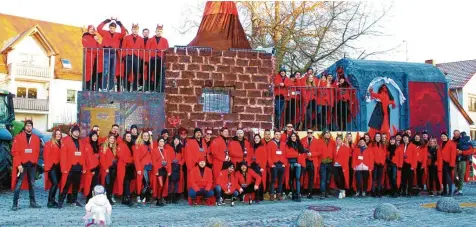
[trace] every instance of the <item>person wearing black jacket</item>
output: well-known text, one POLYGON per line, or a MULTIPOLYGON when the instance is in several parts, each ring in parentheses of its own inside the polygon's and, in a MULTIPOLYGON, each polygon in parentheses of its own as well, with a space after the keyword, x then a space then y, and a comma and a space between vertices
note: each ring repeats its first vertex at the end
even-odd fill
POLYGON ((395 156, 397 147, 396 140, 397 139, 393 136, 389 139, 389 143, 387 147, 387 154, 386 158, 387 170, 388 178, 390 182, 391 189, 390 192, 390 196, 394 198, 398 196, 397 177, 397 171, 399 171, 397 168, 397 157, 395 156))
POLYGON ((428 185, 428 194, 433 197, 435 193, 436 195, 436 191, 440 191, 441 189, 439 180, 438 175, 438 169, 437 165, 438 155, 438 147, 436 138, 432 138, 429 140, 429 144, 427 148, 428 150, 428 178, 429 176, 428 185))

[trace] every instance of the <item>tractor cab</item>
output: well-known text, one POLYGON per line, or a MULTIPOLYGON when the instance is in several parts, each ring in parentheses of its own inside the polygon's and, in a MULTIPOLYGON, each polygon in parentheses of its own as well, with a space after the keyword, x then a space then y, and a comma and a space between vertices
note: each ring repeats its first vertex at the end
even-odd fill
POLYGON ((7 141, 11 141, 13 137, 11 132, 13 129, 13 123, 15 119, 15 117, 13 101, 14 94, 9 93, 8 91, 0 90, 0 140, 7 141))

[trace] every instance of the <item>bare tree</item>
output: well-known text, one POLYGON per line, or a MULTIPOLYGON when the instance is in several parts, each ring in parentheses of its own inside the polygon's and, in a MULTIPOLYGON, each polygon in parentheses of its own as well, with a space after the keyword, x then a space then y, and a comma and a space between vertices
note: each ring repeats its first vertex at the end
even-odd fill
MULTIPOLYGON (((263 2, 252 2, 243 1, 237 2, 240 18, 253 48, 262 47, 274 47, 276 51, 276 65, 289 67, 295 71, 313 67, 320 69, 345 56, 354 58, 363 59, 387 53, 394 50, 400 46, 377 50, 362 48, 361 41, 367 39, 378 36, 383 36, 381 24, 392 7, 383 5, 379 6, 374 2, 356 2, 352 1, 338 2, 333 1, 325 2, 294 1, 288 2, 275 1, 263 2)), ((189 31, 192 26, 198 26, 200 22, 193 22, 192 18, 198 18, 189 16, 181 31, 189 31)), ((201 8, 197 7, 187 15, 198 15, 191 12, 201 8)))

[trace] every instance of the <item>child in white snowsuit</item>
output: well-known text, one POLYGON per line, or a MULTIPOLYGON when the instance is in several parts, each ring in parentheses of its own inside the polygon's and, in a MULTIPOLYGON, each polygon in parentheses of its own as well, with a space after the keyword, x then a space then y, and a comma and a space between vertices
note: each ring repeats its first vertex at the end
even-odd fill
POLYGON ((94 187, 93 196, 88 202, 85 207, 86 214, 83 218, 85 221, 86 226, 96 225, 99 226, 110 226, 111 222, 112 207, 107 198, 105 190, 103 186, 99 185, 94 187))

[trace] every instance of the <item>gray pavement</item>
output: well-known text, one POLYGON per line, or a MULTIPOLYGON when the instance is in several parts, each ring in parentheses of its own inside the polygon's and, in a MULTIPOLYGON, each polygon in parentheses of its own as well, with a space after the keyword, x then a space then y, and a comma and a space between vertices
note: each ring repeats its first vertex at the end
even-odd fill
MULTIPOLYGON (((229 222, 231 226, 249 227, 254 226, 294 226, 294 220, 301 212, 311 206, 334 206, 341 209, 333 212, 319 212, 324 218, 325 226, 452 226, 474 226, 476 222, 476 207, 463 208, 463 212, 458 214, 448 214, 439 212, 431 208, 424 208, 420 205, 436 202, 439 197, 420 196, 409 198, 385 198, 378 199, 369 197, 365 198, 347 198, 340 200, 335 198, 323 200, 316 199, 312 200, 305 199, 300 203, 290 201, 278 202, 263 202, 257 205, 251 205, 238 203, 236 207, 225 206, 219 207, 193 207, 186 205, 185 201, 177 205, 168 205, 160 208, 150 205, 141 208, 135 207, 130 208, 119 204, 113 206, 113 226, 201 226, 211 217, 220 217, 229 222), (401 216, 399 220, 391 222, 377 221, 372 218, 374 208, 380 203, 392 203, 398 208, 401 216)), ((66 206, 62 210, 46 208, 47 196, 41 185, 42 180, 38 180, 36 188, 37 200, 43 207, 39 209, 28 209, 28 191, 21 192, 20 203, 21 209, 15 212, 10 210, 13 196, 11 191, 0 192, 0 226, 83 226, 81 218, 84 214, 84 208, 66 206)), ((466 184, 465 189, 465 195, 454 197, 457 201, 462 202, 476 203, 476 184, 466 184)))

